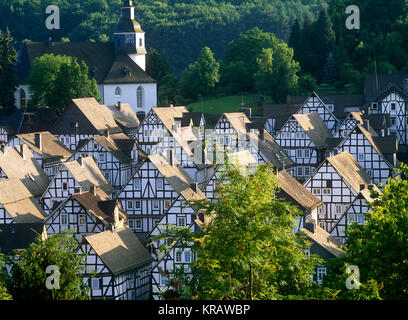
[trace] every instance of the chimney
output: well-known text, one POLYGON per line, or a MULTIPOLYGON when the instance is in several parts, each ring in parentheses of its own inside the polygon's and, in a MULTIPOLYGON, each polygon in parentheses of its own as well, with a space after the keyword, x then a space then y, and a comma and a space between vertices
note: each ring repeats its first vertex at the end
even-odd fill
POLYGON ((406 93, 408 93, 408 79, 404 79, 403 82, 403 91, 406 93))
POLYGON ((37 148, 41 150, 42 148, 42 137, 41 133, 35 133, 34 139, 35 141, 35 145, 37 148))
POLYGON ((121 101, 118 101, 117 106, 118 110, 121 111, 121 101))
POLYGON ((92 195, 96 196, 96 188, 93 184, 92 187, 91 185, 89 191, 92 195))
POLYGON ((24 147, 24 146, 22 143, 19 147, 20 151, 20 154, 23 159, 24 160, 25 160, 24 147))
POLYGON ((81 167, 82 169, 84 167, 83 162, 83 156, 82 155, 77 159, 79 160, 77 160, 81 167))
POLYGON ((251 119, 252 113, 252 108, 242 108, 243 113, 245 114, 248 119, 251 119))
POLYGON ((305 225, 305 229, 309 231, 314 234, 316 231, 316 224, 315 220, 309 220, 307 221, 306 221, 305 225))
POLYGON ((363 191, 365 188, 366 187, 365 184, 360 184, 360 191, 363 191))
POLYGON ((381 136, 384 137, 385 137, 385 129, 381 129, 381 136))
POLYGON ((197 193, 198 187, 198 183, 196 182, 194 182, 190 184, 190 188, 196 193, 197 193))
POLYGON ((175 167, 175 153, 173 148, 170 148, 168 152, 169 152, 168 160, 169 164, 173 167, 175 167))

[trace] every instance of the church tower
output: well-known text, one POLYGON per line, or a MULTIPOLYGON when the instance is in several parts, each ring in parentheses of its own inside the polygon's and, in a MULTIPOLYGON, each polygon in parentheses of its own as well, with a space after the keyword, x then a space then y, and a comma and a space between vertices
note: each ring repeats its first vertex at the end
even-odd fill
POLYGON ((145 34, 140 25, 134 18, 134 7, 131 0, 124 0, 122 10, 122 19, 114 33, 114 39, 115 53, 124 52, 138 65, 144 70, 146 66, 146 57, 145 38, 145 34))

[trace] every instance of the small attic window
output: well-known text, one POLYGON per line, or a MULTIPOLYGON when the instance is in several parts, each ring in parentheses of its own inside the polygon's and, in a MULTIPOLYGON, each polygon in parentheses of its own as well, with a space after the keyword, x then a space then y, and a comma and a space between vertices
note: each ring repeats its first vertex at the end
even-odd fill
POLYGON ((123 73, 125 76, 129 76, 130 74, 130 72, 128 68, 126 67, 123 68, 123 73))

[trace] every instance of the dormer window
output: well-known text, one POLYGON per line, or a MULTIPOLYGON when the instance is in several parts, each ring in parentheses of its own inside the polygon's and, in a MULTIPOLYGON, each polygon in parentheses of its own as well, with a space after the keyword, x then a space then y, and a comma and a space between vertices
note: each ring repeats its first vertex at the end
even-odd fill
POLYGON ((378 108, 378 103, 372 103, 372 110, 377 110, 378 108))
POLYGON ((124 76, 128 77, 130 74, 130 72, 128 68, 126 66, 125 68, 124 66, 123 71, 124 76))

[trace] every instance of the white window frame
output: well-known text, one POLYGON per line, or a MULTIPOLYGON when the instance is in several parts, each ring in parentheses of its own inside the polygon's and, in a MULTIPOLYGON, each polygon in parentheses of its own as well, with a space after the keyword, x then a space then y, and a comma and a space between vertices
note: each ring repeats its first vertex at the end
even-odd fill
POLYGON ((69 224, 69 218, 68 214, 65 213, 61 213, 60 216, 60 225, 63 226, 68 226, 69 224))
POLYGON ((78 217, 78 223, 81 227, 82 226, 86 224, 85 219, 85 214, 79 214, 78 217))
POLYGON ((134 186, 135 190, 141 190, 141 179, 135 179, 134 182, 134 186), (137 183, 138 181, 138 185, 137 183))

